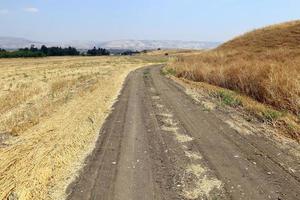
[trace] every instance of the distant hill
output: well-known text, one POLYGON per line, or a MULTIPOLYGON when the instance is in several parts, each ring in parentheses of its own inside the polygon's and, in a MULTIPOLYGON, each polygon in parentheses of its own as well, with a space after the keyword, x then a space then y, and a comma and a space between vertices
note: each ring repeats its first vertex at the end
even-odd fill
POLYGON ((166 49, 209 49, 217 47, 220 43, 216 42, 209 42, 189 41, 184 41, 164 40, 117 40, 115 41, 111 41, 100 44, 101 47, 109 49, 129 49, 136 50, 155 49, 159 49, 157 48, 166 49))
POLYGON ((210 42, 188 41, 184 41, 162 40, 118 40, 105 42, 89 41, 73 41, 61 43, 57 42, 39 42, 26 39, 22 38, 8 37, 0 37, 0 48, 9 49, 17 49, 19 48, 30 47, 32 44, 38 47, 42 45, 51 46, 60 46, 64 47, 71 46, 75 47, 79 49, 88 49, 94 47, 94 46, 109 49, 118 49, 120 50, 125 49, 136 50, 155 49, 159 48, 164 49, 209 49, 217 47, 221 43, 215 42, 210 42))
POLYGON ((15 49, 27 47, 30 47, 32 44, 38 47, 42 45, 44 43, 28 40, 28 39, 12 37, 0 37, 0 48, 7 49, 15 49))
POLYGON ((268 49, 270 50, 279 48, 292 49, 300 49, 300 20, 296 21, 293 21, 274 25, 263 28, 249 32, 245 34, 235 38, 225 43, 218 48, 220 50, 233 50, 231 49, 239 50, 252 51, 250 52, 256 51, 260 51, 268 49))
POLYGON ((32 45, 36 46, 37 47, 41 47, 42 45, 51 46, 58 46, 65 47, 72 46, 81 49, 87 49, 91 48, 95 46, 99 46, 99 44, 95 42, 76 41, 72 41, 63 43, 55 42, 40 42, 27 39, 23 38, 11 37, 0 37, 0 48, 7 49, 15 49, 29 47, 32 45))

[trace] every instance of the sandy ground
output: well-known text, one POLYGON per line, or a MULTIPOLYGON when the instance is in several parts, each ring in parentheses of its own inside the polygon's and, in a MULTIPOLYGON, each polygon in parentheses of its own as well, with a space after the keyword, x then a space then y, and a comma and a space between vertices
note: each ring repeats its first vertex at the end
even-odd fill
POLYGON ((138 200, 143 199, 262 199, 299 199, 300 191, 299 157, 281 148, 276 141, 257 131, 251 134, 247 134, 237 129, 224 118, 209 104, 202 105, 193 99, 186 93, 186 89, 173 81, 163 76, 160 72, 161 66, 143 68, 132 72, 128 77, 121 94, 114 106, 114 110, 108 118, 100 132, 100 136, 93 152, 87 159, 85 168, 81 171, 80 175, 67 189, 68 200, 102 199, 104 200, 115 199, 119 200, 124 199, 138 200))
POLYGON ((65 188, 74 178, 77 172, 82 166, 85 157, 92 151, 100 129, 122 85, 125 78, 130 71, 150 63, 138 59, 126 57, 64 57, 60 58, 24 59, 0 59, 0 162, 0 199, 64 199, 65 188))

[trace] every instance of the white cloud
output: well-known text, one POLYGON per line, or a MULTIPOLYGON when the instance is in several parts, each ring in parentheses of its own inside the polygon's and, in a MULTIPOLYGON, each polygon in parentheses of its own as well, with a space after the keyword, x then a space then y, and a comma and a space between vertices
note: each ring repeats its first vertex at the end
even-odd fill
POLYGON ((0 9, 0 15, 5 15, 9 13, 10 12, 6 9, 0 9))
POLYGON ((25 12, 35 13, 39 12, 39 9, 34 7, 27 7, 23 9, 25 12))

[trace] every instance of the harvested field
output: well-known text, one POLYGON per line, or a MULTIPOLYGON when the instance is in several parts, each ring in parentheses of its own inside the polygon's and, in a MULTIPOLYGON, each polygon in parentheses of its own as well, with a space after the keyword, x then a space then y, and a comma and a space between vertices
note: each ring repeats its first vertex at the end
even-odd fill
POLYGON ((135 57, 55 57, 53 58, 29 59, 0 59, 0 193, 0 199, 12 198, 27 199, 60 199, 64 197, 65 188, 74 178, 78 169, 82 166, 85 157, 93 148, 100 128, 110 110, 111 105, 116 97, 127 74, 137 68, 152 63, 135 57))

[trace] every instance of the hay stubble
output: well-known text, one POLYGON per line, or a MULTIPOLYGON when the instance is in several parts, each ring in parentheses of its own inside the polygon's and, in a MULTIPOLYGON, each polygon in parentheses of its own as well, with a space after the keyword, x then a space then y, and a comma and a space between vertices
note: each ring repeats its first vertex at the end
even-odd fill
POLYGON ((5 139, 0 146, 0 200, 12 196, 16 196, 20 199, 64 199, 64 192, 67 185, 73 180, 83 163, 84 159, 93 148, 100 128, 113 102, 116 97, 127 74, 132 70, 150 63, 138 59, 125 57, 92 57, 84 58, 65 57, 63 58, 21 59, 5 59, 0 61, 0 103, 1 107, 0 120, 0 134, 8 134, 12 136, 5 139))

